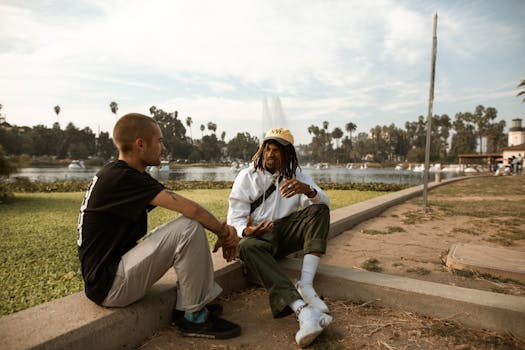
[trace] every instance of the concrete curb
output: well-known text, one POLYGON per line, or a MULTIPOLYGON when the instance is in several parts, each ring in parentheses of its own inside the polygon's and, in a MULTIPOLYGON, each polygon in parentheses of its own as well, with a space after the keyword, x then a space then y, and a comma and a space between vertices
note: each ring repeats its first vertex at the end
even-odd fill
MULTIPOLYGON (((175 291, 176 275, 172 271, 159 280, 144 299, 126 308, 112 309, 101 308, 89 301, 82 292, 78 293, 0 318, 0 339, 3 339, 3 349, 94 349, 100 350, 120 348, 125 349, 133 349, 159 328, 170 323, 170 314, 175 302, 175 291)), ((333 237, 368 219, 376 216, 386 209, 421 194, 423 190, 422 185, 385 195, 332 211, 329 238, 333 237)), ((237 262, 228 264, 217 254, 213 255, 216 280, 226 292, 239 290, 249 285, 242 273, 241 264, 237 262)), ((464 179, 465 176, 427 185, 429 190, 441 185, 464 179)), ((358 290, 363 287, 359 283, 352 289, 358 290)), ((406 283, 400 280, 401 284, 406 283)))
POLYGON ((478 273, 487 274, 503 279, 510 279, 525 284, 525 253, 505 248, 500 248, 490 247, 474 244, 455 243, 451 248, 447 256, 446 263, 447 266, 454 269, 474 271, 478 273))
POLYGON ((174 304, 176 297, 174 286, 176 279, 175 274, 171 273, 164 276, 158 283, 154 285, 151 291, 143 300, 128 307, 119 309, 109 309, 100 307, 86 298, 83 292, 78 293, 0 318, 0 339, 3 339, 2 349, 114 349, 118 348, 127 349, 134 348, 139 345, 141 341, 151 335, 159 328, 169 322, 171 315, 171 309, 174 304))

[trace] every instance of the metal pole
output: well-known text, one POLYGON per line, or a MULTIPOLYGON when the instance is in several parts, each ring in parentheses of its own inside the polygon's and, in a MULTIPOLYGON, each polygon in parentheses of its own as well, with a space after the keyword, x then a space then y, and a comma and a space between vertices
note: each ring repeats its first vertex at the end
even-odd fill
POLYGON ((429 156, 430 152, 431 130, 432 111, 434 95, 434 86, 435 70, 436 56, 437 38, 436 34, 437 22, 437 12, 434 16, 433 33, 432 55, 431 62, 430 88, 429 93, 429 99, 427 119, 427 132, 426 139, 425 160, 425 164, 423 184, 424 184, 423 193, 423 207, 426 211, 427 207, 428 178, 429 176, 429 156))

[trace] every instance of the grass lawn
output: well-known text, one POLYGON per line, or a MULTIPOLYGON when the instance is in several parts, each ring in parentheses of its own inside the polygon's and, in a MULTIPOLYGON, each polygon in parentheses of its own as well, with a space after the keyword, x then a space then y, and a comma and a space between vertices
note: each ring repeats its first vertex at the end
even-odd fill
MULTIPOLYGON (((84 194, 79 191, 69 193, 17 193, 12 201, 0 205, 0 315, 5 315, 83 290, 83 282, 81 277, 76 245, 77 235, 76 228, 79 209, 84 194)), ((203 205, 221 220, 225 220, 227 212, 227 199, 230 189, 203 190, 181 190, 176 192, 203 205)), ((385 194, 385 192, 344 190, 328 190, 327 193, 331 200, 331 209, 335 209, 385 194)), ((157 208, 149 214, 149 230, 178 215, 162 208, 157 208)), ((209 234, 211 247, 214 242, 214 235, 209 234)))

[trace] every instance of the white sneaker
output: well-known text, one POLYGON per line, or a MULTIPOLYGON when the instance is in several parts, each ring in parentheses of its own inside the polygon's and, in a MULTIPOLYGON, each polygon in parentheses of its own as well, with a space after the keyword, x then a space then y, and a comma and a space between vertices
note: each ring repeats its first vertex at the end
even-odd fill
POLYGON ((329 313, 329 309, 327 305, 321 300, 312 287, 305 288, 299 280, 295 285, 295 286, 301 296, 306 303, 318 309, 323 313, 329 313))
POLYGON ((295 339, 298 345, 302 348, 307 346, 311 344, 316 338, 333 320, 332 316, 323 313, 317 309, 309 305, 302 308, 298 316, 300 327, 299 331, 296 334, 295 339))

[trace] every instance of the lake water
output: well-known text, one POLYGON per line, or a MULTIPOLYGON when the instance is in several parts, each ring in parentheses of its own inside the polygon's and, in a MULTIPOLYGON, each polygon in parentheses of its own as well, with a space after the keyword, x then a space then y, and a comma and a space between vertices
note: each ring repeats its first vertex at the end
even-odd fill
MULTIPOLYGON (((331 167, 327 169, 320 169, 303 167, 303 172, 312 177, 316 182, 333 183, 386 183, 399 184, 418 185, 423 183, 423 173, 409 170, 396 170, 393 168, 348 169, 343 167, 331 167)), ((161 180, 196 181, 233 181, 238 172, 228 167, 182 167, 173 169, 169 172, 160 172, 157 177, 161 180)), ((90 180, 99 168, 76 169, 58 168, 22 168, 19 173, 11 175, 12 177, 19 176, 26 177, 33 181, 37 180, 39 181, 50 182, 68 180, 90 180)), ((458 173, 441 173, 441 178, 448 178, 458 176, 458 173)), ((432 174, 430 181, 433 181, 434 177, 432 174)))

